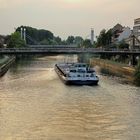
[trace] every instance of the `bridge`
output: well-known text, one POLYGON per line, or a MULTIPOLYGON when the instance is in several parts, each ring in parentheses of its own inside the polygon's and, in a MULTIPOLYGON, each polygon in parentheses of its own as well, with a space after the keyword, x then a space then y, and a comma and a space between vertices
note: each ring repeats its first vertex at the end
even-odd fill
POLYGON ((26 54, 77 54, 84 53, 101 54, 109 54, 116 55, 114 54, 127 55, 133 55, 137 56, 140 55, 140 49, 125 50, 123 49, 108 49, 92 48, 80 48, 76 47, 62 46, 54 46, 42 47, 44 46, 37 47, 29 46, 31 47, 21 48, 0 48, 0 55, 5 54, 11 55, 26 54))

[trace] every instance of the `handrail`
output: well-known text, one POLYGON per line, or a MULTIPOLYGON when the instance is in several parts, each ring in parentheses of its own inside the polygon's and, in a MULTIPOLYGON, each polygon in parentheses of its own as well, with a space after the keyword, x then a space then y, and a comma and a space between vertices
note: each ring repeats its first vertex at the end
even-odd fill
POLYGON ((55 53, 59 52, 57 53, 63 52, 65 53, 70 52, 68 53, 73 52, 79 53, 82 52, 97 53, 125 53, 123 54, 127 53, 125 54, 135 53, 140 54, 140 49, 130 49, 132 50, 128 49, 113 49, 97 48, 76 48, 78 47, 70 48, 59 47, 51 48, 53 47, 49 47, 45 48, 0 48, 0 52, 1 54, 4 53, 27 53, 25 52, 33 53, 31 52, 35 53, 39 52, 40 53, 47 52, 45 53, 50 52, 52 53, 55 52, 53 53, 57 52, 55 53))

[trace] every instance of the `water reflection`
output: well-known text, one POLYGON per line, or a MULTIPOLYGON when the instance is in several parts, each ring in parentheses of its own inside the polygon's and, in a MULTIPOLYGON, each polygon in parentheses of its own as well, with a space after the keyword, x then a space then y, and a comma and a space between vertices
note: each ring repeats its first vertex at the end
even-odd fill
MULTIPOLYGON (((99 86, 95 87, 89 86, 83 86, 79 87, 75 86, 67 86, 62 83, 54 71, 54 64, 58 62, 65 61, 70 56, 48 56, 44 57, 37 57, 32 60, 26 60, 18 61, 2 79, 0 79, 0 139, 3 140, 95 140, 140 140, 140 113, 139 109, 140 105, 140 89, 129 85, 124 85, 119 83, 113 79, 100 75, 100 81, 99 86)), ((73 55, 71 59, 73 60, 77 60, 77 56, 73 55)))

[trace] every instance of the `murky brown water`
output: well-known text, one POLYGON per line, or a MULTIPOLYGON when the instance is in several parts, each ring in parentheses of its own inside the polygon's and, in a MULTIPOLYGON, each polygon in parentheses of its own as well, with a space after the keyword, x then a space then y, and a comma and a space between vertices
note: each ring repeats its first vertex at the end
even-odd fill
POLYGON ((63 56, 49 56, 47 57, 39 58, 33 61, 24 62, 26 63, 17 64, 11 68, 5 76, 0 79, 0 140, 140 140, 140 88, 129 85, 122 84, 110 77, 105 77, 100 75, 100 81, 99 86, 67 86, 62 83, 54 71, 53 67, 56 62, 63 60, 63 56))

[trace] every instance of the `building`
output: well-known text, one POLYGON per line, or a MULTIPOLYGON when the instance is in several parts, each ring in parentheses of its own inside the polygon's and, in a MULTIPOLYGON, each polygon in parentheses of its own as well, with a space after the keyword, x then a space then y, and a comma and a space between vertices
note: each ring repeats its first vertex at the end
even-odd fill
POLYGON ((138 18, 134 20, 134 24, 133 29, 131 35, 127 38, 123 40, 128 44, 129 44, 129 48, 132 49, 139 49, 140 47, 140 18, 138 18))
POLYGON ((112 43, 116 43, 118 38, 120 34, 121 32, 122 34, 123 26, 120 24, 115 25, 112 29, 112 43))
POLYGON ((113 33, 122 31, 123 27, 122 25, 118 23, 118 24, 115 25, 112 29, 112 31, 113 33))
POLYGON ((138 40, 140 40, 140 18, 138 18, 134 20, 133 34, 137 39, 135 42, 136 46, 140 46, 140 44, 138 40))
POLYGON ((140 36, 140 18, 138 18, 134 20, 133 35, 134 34, 136 36, 140 36))
POLYGON ((115 43, 116 44, 130 37, 132 33, 131 29, 128 27, 124 27, 120 24, 115 25, 112 29, 112 35, 113 33, 112 38, 112 43, 115 43))
POLYGON ((130 37, 132 33, 131 29, 128 27, 124 27, 122 31, 119 36, 118 35, 117 41, 120 42, 130 37))

